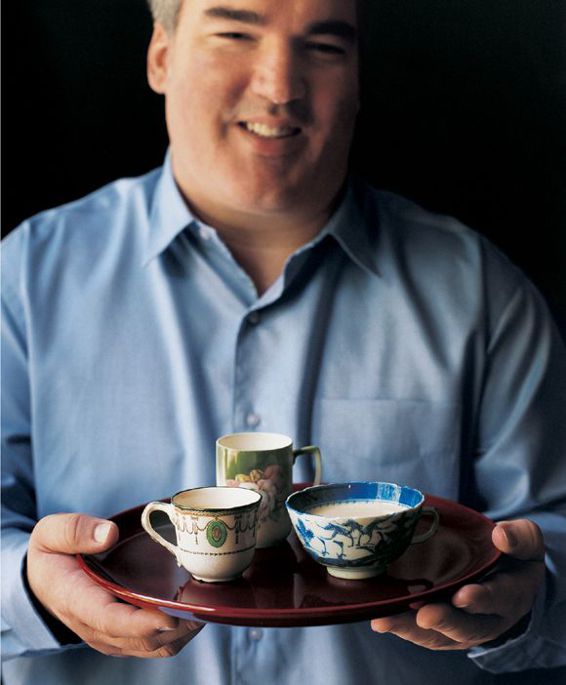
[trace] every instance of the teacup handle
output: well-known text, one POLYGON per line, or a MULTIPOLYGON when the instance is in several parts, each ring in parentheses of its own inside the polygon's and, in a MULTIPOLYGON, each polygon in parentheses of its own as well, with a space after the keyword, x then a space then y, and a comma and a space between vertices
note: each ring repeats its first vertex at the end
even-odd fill
POLYGON ((321 481, 322 467, 321 460, 321 456, 320 449, 316 446, 306 446, 293 450, 293 465, 297 457, 302 454, 313 454, 315 461, 315 473, 313 483, 313 485, 319 485, 321 481))
POLYGON ((427 506, 422 508, 421 512, 421 516, 428 514, 432 515, 433 519, 430 528, 426 531, 420 534, 413 537, 410 544, 416 544, 421 543, 427 540, 433 536, 438 529, 439 523, 439 515, 436 509, 432 507, 427 506))
POLYGON ((142 512, 141 523, 143 527, 153 540, 164 547, 176 558, 179 563, 177 546, 169 542, 155 530, 151 524, 150 519, 151 514, 155 511, 161 511, 165 513, 173 524, 174 525, 173 515, 175 510, 172 504, 165 503, 157 501, 154 501, 147 504, 142 512))

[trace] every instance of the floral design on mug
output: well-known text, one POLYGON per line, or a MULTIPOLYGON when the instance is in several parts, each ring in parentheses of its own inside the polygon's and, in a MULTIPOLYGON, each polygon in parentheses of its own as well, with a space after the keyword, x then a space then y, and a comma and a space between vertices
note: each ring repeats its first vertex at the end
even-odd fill
POLYGON ((285 469, 280 464, 269 464, 264 469, 254 468, 248 473, 238 473, 234 478, 226 481, 226 485, 232 487, 239 487, 257 491, 263 496, 259 506, 258 517, 260 522, 271 520, 278 521, 286 515, 284 503, 290 489, 285 473, 285 469))

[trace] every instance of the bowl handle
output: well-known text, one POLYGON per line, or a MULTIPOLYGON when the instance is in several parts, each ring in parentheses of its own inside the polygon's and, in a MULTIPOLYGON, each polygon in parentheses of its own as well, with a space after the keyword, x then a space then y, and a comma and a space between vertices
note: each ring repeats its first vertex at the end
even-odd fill
POLYGON ((421 513, 421 517, 428 514, 434 517, 428 530, 420 534, 413 537, 410 544, 416 544, 421 543, 427 540, 433 536, 438 529, 439 525, 439 515, 436 509, 432 507, 427 506, 422 508, 421 513))

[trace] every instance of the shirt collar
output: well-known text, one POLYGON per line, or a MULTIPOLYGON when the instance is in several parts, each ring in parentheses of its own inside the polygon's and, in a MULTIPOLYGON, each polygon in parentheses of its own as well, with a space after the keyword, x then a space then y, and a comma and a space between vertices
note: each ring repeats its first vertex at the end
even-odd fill
POLYGON ((332 235, 350 259, 359 266, 375 275, 379 276, 379 271, 376 262, 376 252, 377 227, 369 221, 364 210, 364 205, 368 190, 365 182, 353 177, 349 177, 342 202, 321 233, 332 235))
POLYGON ((195 220, 176 183, 174 178, 171 164, 170 153, 167 152, 161 174, 157 183, 150 212, 148 237, 143 262, 144 267, 152 259, 166 249, 177 236, 195 220))
MULTIPOLYGON (((351 177, 347 183, 342 201, 324 228, 310 245, 318 243, 327 235, 332 235, 344 251, 356 264, 374 274, 379 275, 375 260, 375 230, 366 219, 363 210, 364 197, 367 192, 362 181, 351 177)), ((184 199, 174 179, 171 163, 170 153, 168 152, 159 178, 150 212, 150 222, 148 239, 143 262, 144 266, 152 259, 166 249, 180 233, 196 220, 184 199)), ((308 245, 301 249, 308 249, 308 245)))

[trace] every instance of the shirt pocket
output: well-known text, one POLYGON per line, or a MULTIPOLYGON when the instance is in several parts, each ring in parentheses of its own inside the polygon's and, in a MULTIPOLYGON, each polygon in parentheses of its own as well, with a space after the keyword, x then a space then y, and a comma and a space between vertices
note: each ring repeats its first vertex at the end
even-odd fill
POLYGON ((456 404, 417 400, 395 399, 321 399, 315 402, 312 429, 313 442, 319 445, 322 455, 323 482, 341 482, 351 480, 379 480, 409 485, 429 493, 451 498, 458 497, 460 468, 460 443, 461 407, 456 404))

